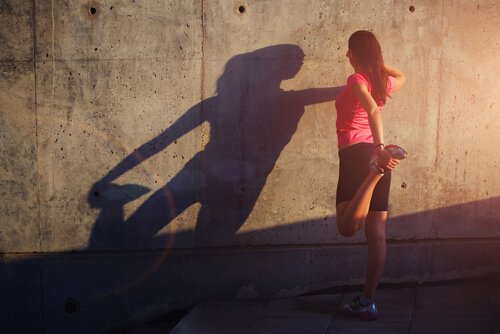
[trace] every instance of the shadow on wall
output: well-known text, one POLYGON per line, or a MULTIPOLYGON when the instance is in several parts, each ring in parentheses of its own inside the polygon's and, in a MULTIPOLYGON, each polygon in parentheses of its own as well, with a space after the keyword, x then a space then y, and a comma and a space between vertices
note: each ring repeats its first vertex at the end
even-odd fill
POLYGON ((195 202, 201 204, 195 229, 188 238, 193 247, 231 244, 238 230, 249 216, 281 152, 292 137, 307 105, 334 100, 343 87, 283 91, 280 87, 281 81, 293 78, 301 68, 304 56, 302 49, 295 45, 272 46, 232 57, 225 66, 224 72, 218 80, 216 96, 205 100, 189 109, 173 124, 161 134, 142 145, 119 163, 103 178, 95 183, 88 196, 90 206, 101 210, 90 237, 88 248, 93 250, 112 249, 139 249, 154 246, 155 234, 195 202), (205 121, 210 124, 210 139, 205 148, 184 165, 183 169, 166 184, 152 195, 125 221, 123 205, 147 193, 150 189, 137 185, 116 185, 113 181, 145 160, 156 154, 205 121))
MULTIPOLYGON (((486 199, 475 201, 389 218, 387 229, 387 237, 388 243, 402 241, 416 242, 426 240, 435 242, 451 240, 462 241, 486 240, 494 241, 500 237, 500 196, 486 199)), ((271 245, 275 246, 297 244, 301 245, 330 244, 334 234, 338 234, 334 215, 318 218, 292 222, 278 226, 238 233, 238 246, 245 245, 271 245)), ((190 238, 192 231, 183 231, 157 236, 165 242, 174 239, 181 244, 190 238)), ((349 244, 357 245, 366 239, 353 239, 341 237, 339 241, 343 246, 349 244)), ((364 235, 364 230, 357 233, 364 235)))
MULTIPOLYGON (((300 91, 281 91, 280 82, 295 77, 302 65, 303 51, 295 45, 277 45, 233 57, 227 64, 217 84, 217 95, 192 107, 175 123, 164 132, 138 148, 115 167, 89 191, 88 201, 91 206, 101 210, 89 240, 88 250, 148 248, 157 242, 162 245, 173 239, 199 246, 233 243, 235 234, 251 212, 279 155, 295 132, 306 105, 333 100, 340 88, 311 89, 300 91), (120 185, 113 183, 115 179, 166 147, 205 121, 210 123, 210 140, 203 151, 195 155, 176 176, 155 193, 125 222, 123 205, 150 191, 140 185, 120 185), (195 230, 178 234, 157 236, 157 232, 193 203, 200 203, 201 207, 195 230)), ((223 252, 177 252, 167 257, 161 250, 140 252, 89 252, 46 254, 40 257, 9 260, 0 258, 0 294, 4 300, 0 305, 0 332, 69 332, 73 333, 114 332, 146 317, 173 309, 177 306, 191 305, 204 298, 234 298, 243 287, 251 287, 250 295, 262 298, 272 297, 283 291, 295 292, 313 287, 327 287, 337 282, 346 282, 364 277, 364 266, 345 260, 359 255, 359 248, 342 245, 331 247, 280 247, 269 249, 257 248, 250 252, 233 249, 223 252)), ((448 243, 448 252, 444 243, 422 244, 426 251, 415 255, 422 258, 419 265, 407 260, 407 253, 414 243, 395 243, 392 247, 409 247, 398 251, 405 255, 400 262, 395 261, 396 252, 388 252, 387 279, 405 279, 409 277, 435 279, 454 272, 463 273, 490 267, 500 268, 500 259, 494 255, 500 249, 498 241, 488 248, 482 245, 448 243)), ((481 230, 484 235, 500 235, 500 196, 489 199, 392 218, 389 226, 398 224, 417 225, 432 222, 436 237, 451 235, 443 226, 458 232, 481 230)), ((313 245, 330 232, 335 233, 334 217, 323 219, 292 222, 284 226, 238 234, 238 239, 251 240, 256 244, 276 244, 275 235, 286 235, 289 240, 279 240, 284 244, 292 244, 305 235, 301 243, 313 245)))

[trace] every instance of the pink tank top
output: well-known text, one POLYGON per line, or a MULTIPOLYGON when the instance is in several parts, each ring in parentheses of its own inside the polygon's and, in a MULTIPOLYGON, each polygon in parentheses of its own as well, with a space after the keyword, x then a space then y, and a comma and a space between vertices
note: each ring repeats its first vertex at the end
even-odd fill
MULTIPOLYGON (((367 113, 352 91, 352 87, 356 84, 364 84, 371 93, 371 84, 369 80, 359 73, 356 73, 349 76, 345 87, 337 98, 335 102, 337 113, 337 118, 336 123, 338 142, 339 147, 346 144, 362 142, 373 143, 373 138, 369 122, 367 113)), ((390 94, 395 86, 395 78, 389 75, 388 80, 388 93, 390 94)), ((383 104, 379 104, 379 109, 382 111, 383 104)))

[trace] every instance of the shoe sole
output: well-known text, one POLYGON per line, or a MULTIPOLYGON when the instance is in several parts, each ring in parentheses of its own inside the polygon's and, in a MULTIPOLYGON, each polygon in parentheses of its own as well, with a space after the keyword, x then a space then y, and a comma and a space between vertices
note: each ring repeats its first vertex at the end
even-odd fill
POLYGON ((378 318, 378 315, 376 314, 365 313, 357 312, 346 310, 341 310, 341 314, 342 313, 352 316, 358 317, 364 320, 370 321, 368 320, 374 320, 378 318))

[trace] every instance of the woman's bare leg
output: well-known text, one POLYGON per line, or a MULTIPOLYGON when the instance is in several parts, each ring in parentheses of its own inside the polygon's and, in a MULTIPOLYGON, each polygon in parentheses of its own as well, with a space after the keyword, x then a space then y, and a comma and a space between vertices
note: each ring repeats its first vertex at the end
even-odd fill
POLYGON ((382 176, 372 169, 356 192, 352 200, 339 203, 337 206, 337 226, 340 233, 344 236, 348 237, 352 236, 362 228, 364 224, 368 214, 370 203, 375 187, 382 176))
POLYGON ((382 275, 386 257, 386 231, 387 211, 370 211, 367 216, 365 226, 365 233, 368 244, 368 258, 366 279, 363 292, 363 296, 370 299, 374 298, 375 291, 382 275))

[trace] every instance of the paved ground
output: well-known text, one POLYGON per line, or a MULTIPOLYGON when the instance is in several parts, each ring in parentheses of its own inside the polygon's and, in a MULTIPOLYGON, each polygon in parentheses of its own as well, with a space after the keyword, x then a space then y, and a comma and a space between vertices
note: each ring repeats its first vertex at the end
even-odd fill
POLYGON ((343 315, 336 311, 340 305, 351 301, 356 292, 319 293, 291 298, 253 301, 205 301, 198 304, 171 330, 161 326, 137 328, 128 333, 154 333, 187 334, 207 333, 222 334, 282 334, 305 333, 309 334, 356 333, 423 333, 427 334, 438 333, 442 334, 451 333, 488 333, 495 334, 500 333, 500 277, 485 278, 436 284, 394 288, 383 287, 378 290, 376 300, 379 308, 380 318, 373 321, 365 321, 343 315))

